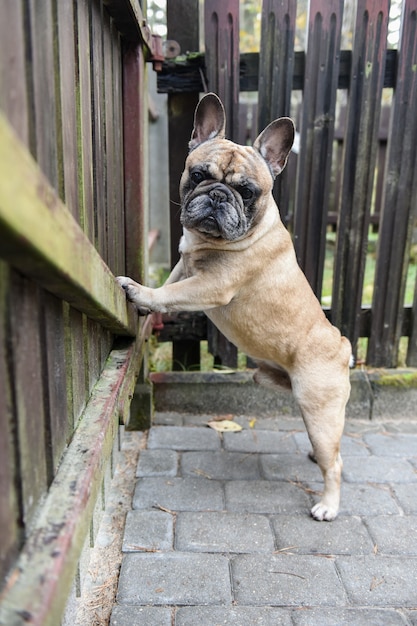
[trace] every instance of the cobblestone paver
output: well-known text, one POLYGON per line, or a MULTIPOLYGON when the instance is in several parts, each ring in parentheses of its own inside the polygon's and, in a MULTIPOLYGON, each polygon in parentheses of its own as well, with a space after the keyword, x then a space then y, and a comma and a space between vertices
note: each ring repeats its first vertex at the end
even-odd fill
POLYGON ((141 453, 136 474, 137 482, 131 510, 127 516, 123 545, 124 554, 111 626, 352 626, 417 626, 417 434, 414 421, 372 422, 353 420, 347 423, 342 444, 344 467, 340 516, 333 523, 315 522, 308 512, 320 496, 322 481, 318 467, 306 457, 310 445, 300 418, 259 418, 234 416, 244 431, 221 435, 206 427, 211 415, 157 414, 155 424, 150 430, 147 449, 141 453))

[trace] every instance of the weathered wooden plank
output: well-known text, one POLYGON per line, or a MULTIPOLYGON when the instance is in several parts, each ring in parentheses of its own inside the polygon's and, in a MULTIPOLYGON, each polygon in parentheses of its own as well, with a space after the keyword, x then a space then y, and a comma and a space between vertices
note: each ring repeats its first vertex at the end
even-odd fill
POLYGON ((21 2, 8 2, 2 4, 0 26, 0 108, 6 115, 22 142, 29 146, 29 135, 27 105, 27 89, 25 77, 25 47, 23 11, 21 2))
POLYGON ((145 205, 146 193, 146 163, 145 116, 143 95, 145 91, 145 69, 142 49, 138 46, 125 48, 123 54, 123 132, 124 156, 125 221, 126 273, 134 279, 140 282, 144 282, 146 274, 148 252, 145 238, 147 230, 145 205))
MULTIPOLYGON (((239 133, 239 4, 238 0, 207 0, 204 5, 205 43, 205 57, 208 82, 208 88, 219 96, 223 103, 226 115, 226 137, 237 142, 239 133)), ((215 363, 232 367, 237 367, 237 348, 227 340, 214 325, 208 322, 208 330, 209 350, 213 354, 215 363)), ((199 363, 199 350, 191 357, 199 363)), ((186 365, 196 367, 192 361, 186 365)))
POLYGON ((67 369, 65 343, 65 332, 63 303, 51 294, 42 293, 42 302, 41 334, 42 342, 42 370, 45 392, 45 442, 47 450, 46 458, 48 483, 52 481, 61 458, 62 453, 68 443, 68 409, 67 386, 67 369))
POLYGON ((417 136, 417 118, 413 106, 417 98, 417 0, 405 0, 403 6, 401 36, 398 53, 397 85, 394 92, 390 127, 385 185, 379 232, 375 281, 372 306, 373 312, 373 320, 368 348, 367 362, 373 366, 396 367, 402 323, 404 294, 408 268, 412 231, 417 213, 417 158, 416 154, 417 136))
POLYGON ((135 334, 137 315, 127 303, 123 292, 117 285, 111 272, 91 245, 78 225, 50 187, 28 152, 20 143, 4 117, 0 115, 0 156, 2 180, 0 191, 0 235, 2 239, 0 255, 55 295, 65 300, 113 332, 124 334, 135 334))
MULTIPOLYGON (((294 50, 296 11, 296 2, 292 0, 264 0, 262 4, 261 39, 261 49, 259 55, 258 117, 258 132, 262 131, 270 122, 282 116, 291 116, 291 100, 294 65, 294 50)), ((289 185, 293 185, 294 181, 289 182, 289 168, 286 168, 282 174, 275 179, 273 194, 282 216, 288 214, 290 192, 289 185)))
POLYGON ((107 257, 106 262, 113 273, 116 273, 117 240, 117 214, 118 208, 115 204, 115 186, 118 179, 123 178, 123 171, 116 168, 114 149, 114 121, 113 98, 114 79, 113 72, 111 30, 111 20, 105 11, 103 17, 103 67, 104 91, 103 114, 105 144, 106 198, 105 203, 107 211, 106 237, 107 257))
POLYGON ((319 0, 311 0, 309 7, 309 20, 306 64, 300 132, 300 148, 298 158, 294 219, 294 243, 298 260, 315 294, 320 298, 321 293, 325 253, 327 220, 335 113, 339 57, 343 8, 343 0, 329 0, 325 5, 319 0))
POLYGON ((296 4, 293 0, 264 0, 262 4, 261 39, 262 44, 259 56, 258 114, 258 132, 264 129, 270 122, 279 117, 290 115, 291 98, 293 81, 296 4))
POLYGON ((95 237, 94 244, 103 259, 107 262, 108 253, 106 232, 107 222, 107 214, 106 195, 107 179, 105 163, 105 139, 104 116, 104 89, 103 66, 103 45, 102 32, 103 28, 102 1, 98 0, 91 3, 90 39, 90 54, 91 64, 90 73, 91 77, 92 129, 93 182, 94 196, 93 211, 94 209, 95 237))
POLYGON ((14 425, 15 413, 13 394, 13 387, 8 364, 7 343, 9 335, 8 320, 9 311, 8 306, 9 270, 4 262, 0 262, 0 428, 1 432, 0 443, 0 516, 1 539, 0 546, 0 580, 4 578, 17 555, 21 540, 21 530, 19 522, 20 515, 18 494, 15 487, 17 475, 16 460, 16 434, 14 425))
POLYGON ((89 2, 76 3, 77 14, 74 23, 76 30, 75 40, 76 44, 76 95, 77 117, 78 163, 79 197, 79 217, 80 225, 93 244, 95 240, 94 209, 93 191, 94 187, 93 179, 92 130, 91 89, 90 58, 90 28, 91 16, 89 10, 89 2))
POLYGON ((9 334, 11 345, 11 375, 13 382, 13 395, 16 407, 16 424, 19 471, 19 489, 21 489, 23 521, 26 531, 40 499, 47 491, 47 467, 50 457, 50 451, 45 444, 45 405, 44 400, 46 391, 42 374, 42 347, 40 297, 40 289, 29 280, 17 272, 13 272, 10 282, 9 305, 9 334))
MULTIPOLYGON (((158 74, 157 82, 158 92, 163 93, 189 93, 205 91, 206 87, 204 80, 205 58, 204 54, 193 54, 186 58, 181 58, 174 61, 165 61, 162 65, 162 70, 158 74)), ((259 53, 241 53, 240 58, 240 92, 258 91, 259 67, 259 53)), ((348 89, 350 84, 352 54, 350 50, 343 50, 340 54, 338 89, 348 89)), ((294 64, 292 84, 292 90, 303 90, 305 70, 305 51, 295 51, 294 56, 294 64)), ((386 60, 384 78, 384 87, 393 87, 396 79, 396 61, 397 51, 389 48, 386 52, 386 60)), ((186 48, 187 51, 193 48, 186 48)))
POLYGON ((62 150, 59 155, 60 161, 62 158, 63 188, 64 194, 62 198, 75 219, 80 220, 78 204, 79 197, 78 180, 78 149, 77 126, 77 113, 75 51, 74 4, 70 2, 57 2, 55 6, 56 10, 56 42, 59 61, 57 69, 60 90, 59 94, 60 100, 60 122, 62 126, 62 150))
POLYGON ((388 0, 359 0, 357 10, 347 117, 347 131, 344 142, 344 160, 342 185, 337 232, 337 241, 332 298, 332 316, 336 324, 351 341, 355 353, 357 345, 364 273, 373 182, 375 166, 381 97, 383 83, 389 4, 388 0))
POLYGON ((120 415, 125 412, 125 405, 130 403, 129 395, 125 391, 135 375, 140 353, 142 341, 139 337, 127 346, 112 351, 93 393, 57 474, 50 488, 43 506, 2 595, 0 607, 0 622, 12 626, 21 626, 23 618, 35 626, 55 626, 60 623, 61 615, 71 588, 82 546, 89 529, 92 515, 117 433, 120 415))
MULTIPOLYGON (((170 254, 172 267, 176 264, 179 258, 178 246, 182 233, 182 229, 179 218, 180 210, 179 182, 188 153, 188 143, 192 133, 195 108, 198 102, 199 95, 198 89, 191 93, 181 94, 170 94, 168 98, 169 176, 170 219, 170 229, 171 247, 170 254)), ((199 0, 167 0, 167 16, 168 38, 178 42, 182 50, 199 50, 199 0)), ((199 360, 200 347, 198 341, 191 345, 180 340, 173 343, 173 367, 179 369, 185 364, 199 360)))
POLYGON ((410 329, 408 346, 407 353, 407 364, 413 367, 417 367, 417 307, 417 276, 416 281, 414 289, 414 298, 412 310, 412 319, 413 321, 410 329))
POLYGON ((205 46, 205 60, 208 83, 208 89, 216 93, 222 100, 226 114, 226 136, 236 142, 238 135, 239 71, 239 0, 206 0, 204 4, 205 46))
POLYGON ((126 264, 125 255, 125 215, 124 192, 124 180, 123 141, 123 113, 122 90, 122 58, 121 54, 122 44, 120 36, 116 28, 115 24, 112 24, 112 50, 113 72, 113 108, 114 118, 112 122, 113 126, 112 136, 113 140, 114 168, 119 174, 114 181, 115 185, 114 202, 115 206, 116 220, 115 228, 116 234, 115 244, 116 252, 116 266, 115 271, 116 275, 120 275, 124 273, 126 264))
POLYGON ((33 150, 37 163, 53 187, 59 191, 61 182, 58 168, 57 147, 57 138, 59 134, 57 130, 57 104, 55 86, 55 73, 53 39, 53 21, 51 0, 46 0, 40 3, 35 0, 29 0, 31 45, 30 52, 32 63, 28 70, 32 72, 31 81, 33 88, 33 108, 31 108, 35 133, 33 150))

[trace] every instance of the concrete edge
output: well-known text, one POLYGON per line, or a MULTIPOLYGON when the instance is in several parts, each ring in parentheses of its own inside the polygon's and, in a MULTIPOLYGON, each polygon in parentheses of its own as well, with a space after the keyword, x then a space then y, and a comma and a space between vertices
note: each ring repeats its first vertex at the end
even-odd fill
MULTIPOLYGON (((150 374, 150 380, 153 386, 154 409, 158 411, 192 412, 224 414, 249 414, 271 416, 278 415, 299 416, 299 410, 291 393, 287 391, 268 389, 255 384, 252 379, 253 371, 224 372, 167 372, 150 374)), ((346 413, 348 419, 356 418, 373 420, 386 419, 417 419, 417 369, 362 369, 351 370, 351 394, 346 413)))

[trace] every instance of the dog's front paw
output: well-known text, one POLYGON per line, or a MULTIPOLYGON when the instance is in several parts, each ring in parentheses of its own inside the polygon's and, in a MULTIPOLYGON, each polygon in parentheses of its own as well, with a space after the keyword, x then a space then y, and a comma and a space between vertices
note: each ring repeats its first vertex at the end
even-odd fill
POLYGON ((151 311, 150 307, 145 306, 142 300, 141 296, 141 292, 142 286, 134 281, 128 277, 122 276, 117 276, 116 280, 120 286, 124 289, 128 300, 132 302, 136 307, 140 315, 148 315, 151 311))
POLYGON ((322 502, 318 502, 311 510, 311 515, 315 520, 320 521, 331 521, 335 519, 337 515, 338 510, 331 507, 322 502))

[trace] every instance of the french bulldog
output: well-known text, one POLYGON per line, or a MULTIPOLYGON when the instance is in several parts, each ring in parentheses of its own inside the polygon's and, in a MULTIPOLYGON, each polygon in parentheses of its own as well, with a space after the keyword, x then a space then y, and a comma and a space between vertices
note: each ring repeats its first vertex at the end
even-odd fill
POLYGON ((180 259, 164 286, 154 289, 141 285, 126 277, 118 277, 118 282, 142 315, 151 312, 203 311, 225 336, 258 364, 253 379, 261 384, 291 388, 300 408, 313 450, 313 457, 323 473, 324 489, 321 500, 312 507, 311 516, 317 520, 333 520, 338 513, 342 464, 339 448, 344 425, 345 408, 350 392, 349 368, 351 353, 350 343, 327 319, 297 262, 290 234, 282 223, 272 192, 274 179, 284 168, 294 140, 294 124, 288 117, 275 120, 258 136, 252 147, 239 145, 225 138, 225 112, 220 99, 214 94, 206 94, 197 106, 187 160, 180 184, 182 236, 179 247, 180 259))

